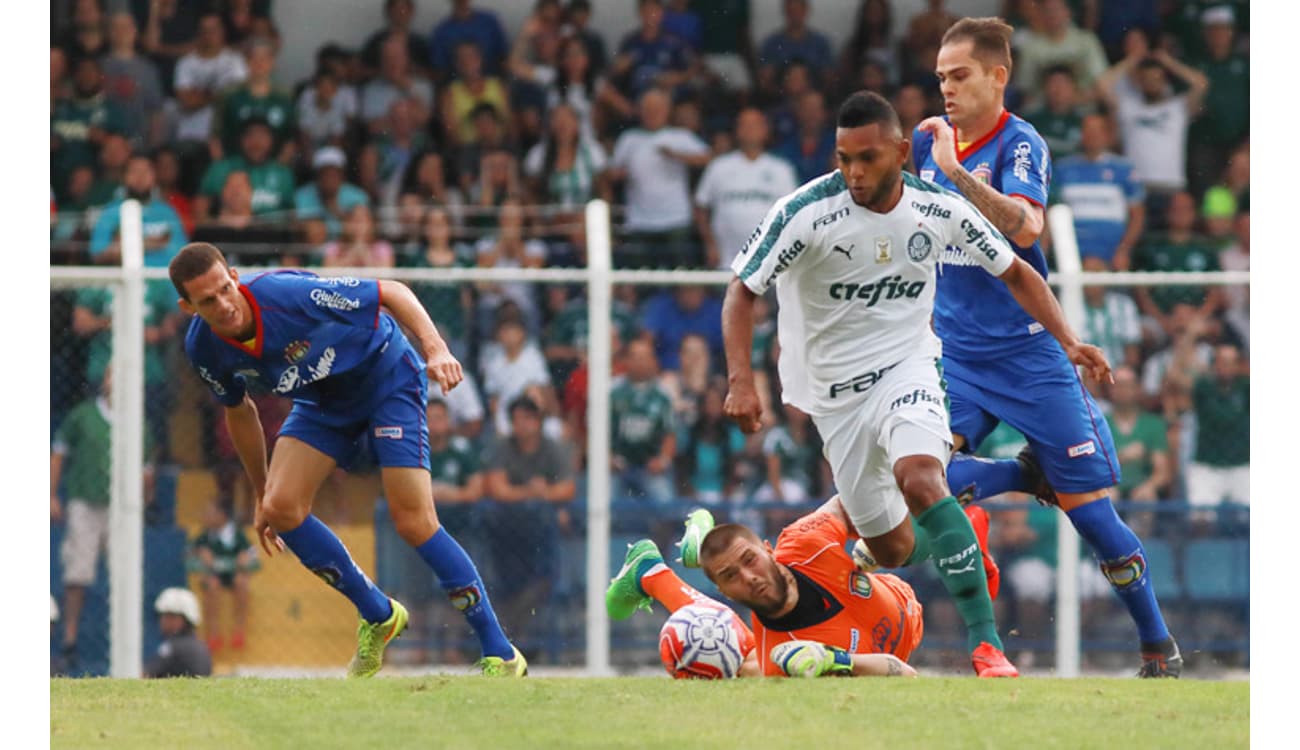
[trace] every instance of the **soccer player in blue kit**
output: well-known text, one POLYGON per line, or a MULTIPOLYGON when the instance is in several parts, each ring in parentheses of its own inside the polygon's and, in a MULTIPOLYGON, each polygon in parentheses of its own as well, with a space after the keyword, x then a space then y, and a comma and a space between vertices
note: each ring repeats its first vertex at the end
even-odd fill
MULTIPOLYGON (((943 374, 947 381, 955 448, 970 451, 978 447, 1001 419, 1026 435, 1031 450, 1015 460, 991 462, 956 453, 948 469, 949 484, 981 498, 1012 490, 1031 492, 1060 506, 1093 551, 1100 568, 1138 626, 1142 662, 1139 677, 1178 677, 1183 660, 1162 616, 1151 584, 1142 543, 1115 511, 1109 493, 1121 474, 1108 425, 1061 346, 1015 302, 1005 287, 954 247, 945 248, 932 324, 943 343, 943 374)), ((1017 253, 1046 278, 1047 264, 1037 241, 1043 230, 1051 170, 1048 148, 1033 126, 1003 108, 1003 98, 1011 67, 1010 42, 1012 28, 998 18, 966 18, 948 28, 935 64, 947 117, 932 117, 920 123, 913 134, 912 153, 920 177, 961 193, 1009 240, 1017 253)))
POLYGON ((255 528, 265 552, 288 546, 305 566, 352 601, 360 613, 357 650, 348 668, 349 677, 369 677, 381 669, 385 648, 407 625, 406 609, 377 588, 353 560, 339 538, 310 512, 317 491, 337 466, 347 467, 355 456, 362 433, 368 434, 396 530, 433 570, 452 601, 476 632, 482 647, 481 670, 486 675, 525 676, 526 660, 504 635, 475 566, 463 548, 439 525, 433 501, 426 413, 429 378, 446 392, 462 381, 462 369, 413 293, 400 282, 321 277, 301 271, 262 272, 243 282, 218 248, 202 242, 184 246, 170 263, 169 276, 180 297, 179 307, 192 317, 185 340, 186 356, 224 408, 225 422, 256 495, 255 528), (293 409, 281 428, 269 465, 258 413, 247 393, 248 382, 293 399, 293 409), (412 347, 399 325, 409 331, 419 349, 412 347))

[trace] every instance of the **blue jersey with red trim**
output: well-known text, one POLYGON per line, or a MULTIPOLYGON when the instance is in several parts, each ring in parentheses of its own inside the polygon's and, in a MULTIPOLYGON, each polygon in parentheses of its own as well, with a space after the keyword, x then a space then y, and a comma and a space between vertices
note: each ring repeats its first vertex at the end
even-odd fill
MULTIPOLYGON (((1050 336, 1016 301, 1003 282, 990 275, 958 248, 950 245, 945 248, 939 270, 933 327, 943 343, 944 355, 967 359, 996 357, 1017 350, 1034 336, 1050 336)), ((959 160, 966 169, 1004 195, 1019 196, 1040 207, 1046 207, 1052 166, 1046 143, 1030 123, 1006 111, 990 133, 958 153, 959 160)), ((961 192, 936 164, 931 153, 933 137, 917 129, 912 133, 912 152, 919 176, 956 192, 961 192)), ((1015 252, 1047 278, 1047 264, 1037 240, 1028 248, 1010 243, 1015 252)))
POLYGON ((250 381, 255 380, 263 388, 313 408, 317 418, 340 426, 366 419, 373 407, 411 375, 408 370, 394 370, 405 354, 422 362, 392 317, 382 310, 378 281, 341 277, 325 278, 303 271, 281 271, 256 275, 238 288, 251 305, 257 331, 251 345, 217 335, 198 315, 193 318, 186 335, 185 350, 190 362, 221 404, 232 407, 241 403, 250 381))

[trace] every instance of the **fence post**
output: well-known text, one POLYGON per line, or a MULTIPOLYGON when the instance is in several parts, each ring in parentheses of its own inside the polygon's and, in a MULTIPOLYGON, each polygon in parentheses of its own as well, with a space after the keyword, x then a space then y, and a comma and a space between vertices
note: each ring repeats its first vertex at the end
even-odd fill
POLYGON ((120 241, 123 282, 114 295, 112 339, 112 412, 113 416, 110 515, 110 674, 118 678, 139 677, 142 669, 143 597, 143 517, 144 341, 144 298, 142 205, 132 198, 121 204, 120 241))
MULTIPOLYGON (((1067 515, 1063 511, 1057 515, 1058 549, 1056 615, 1056 675, 1060 677, 1077 677, 1080 673, 1081 644, 1080 639, 1079 556, 1079 539, 1067 515)), ((1059 275, 1061 304, 1068 322, 1075 331, 1082 334, 1086 324, 1081 280, 1079 276, 1082 270, 1071 209, 1062 203, 1049 208, 1048 219, 1059 275)))
POLYGON ((609 449, 610 440, 609 399, 611 375, 611 249, 610 206, 603 200, 593 200, 587 204, 585 213, 588 268, 587 298, 588 306, 587 470, 586 668, 590 675, 610 675, 609 621, 604 602, 605 583, 609 575, 610 504, 609 449))

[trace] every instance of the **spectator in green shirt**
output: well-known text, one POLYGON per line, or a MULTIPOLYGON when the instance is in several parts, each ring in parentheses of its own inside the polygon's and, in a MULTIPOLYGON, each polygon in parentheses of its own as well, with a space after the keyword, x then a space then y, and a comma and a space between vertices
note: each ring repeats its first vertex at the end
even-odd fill
POLYGON ((223 589, 231 593, 233 601, 233 627, 230 633, 230 645, 236 650, 244 648, 246 638, 249 596, 249 575, 261 567, 256 552, 244 531, 234 519, 226 503, 218 499, 210 503, 204 518, 204 527, 191 543, 192 569, 202 578, 203 598, 203 619, 206 623, 208 648, 215 653, 223 647, 220 595, 223 589))
POLYGON ((1227 160, 1231 150, 1249 136, 1249 114, 1250 66, 1248 57, 1235 51, 1235 16, 1230 7, 1219 6, 1202 14, 1204 55, 1194 59, 1192 64, 1210 80, 1201 116, 1193 122, 1189 134, 1189 180, 1194 190, 1198 191, 1212 183, 1227 160))
MULTIPOLYGON (((1198 272, 1219 270, 1218 249, 1195 231, 1197 216, 1197 206, 1192 196, 1185 191, 1171 195, 1167 213, 1168 229, 1167 233, 1147 235, 1134 252, 1133 270, 1173 272, 1183 271, 1198 272)), ((1195 306, 1198 317, 1209 318, 1220 306, 1221 293, 1217 288, 1200 286, 1137 287, 1136 297, 1142 313, 1156 320, 1167 335, 1174 335, 1172 315, 1174 307, 1179 303, 1195 306)))
POLYGON ((653 345, 643 338, 628 343, 626 357, 626 376, 615 384, 610 394, 610 420, 612 439, 610 455, 611 497, 615 499, 646 499, 654 503, 667 503, 674 497, 673 464, 677 444, 671 400, 657 384, 658 364, 653 345))
POLYGON ((273 137, 273 151, 281 164, 290 164, 296 152, 295 138, 296 128, 294 103, 289 95, 274 86, 272 79, 276 61, 276 48, 270 40, 258 37, 251 40, 245 53, 248 75, 245 83, 222 94, 215 107, 212 136, 208 147, 216 159, 235 152, 240 146, 240 137, 246 124, 255 119, 266 120, 273 137))
POLYGON ((1086 113, 1080 105, 1078 88, 1073 68, 1064 64, 1056 64, 1044 70, 1042 106, 1025 114, 1024 118, 1034 126, 1043 137, 1049 148, 1051 159, 1057 160, 1080 151, 1082 135, 1082 118, 1086 113))
POLYGON ((225 184, 226 175, 235 170, 247 172, 253 188, 252 206, 254 214, 262 216, 287 211, 293 207, 295 183, 292 171, 272 159, 274 143, 274 131, 268 120, 263 117, 250 117, 243 122, 240 140, 240 153, 214 162, 205 172, 193 204, 193 214, 196 221, 205 221, 215 214, 215 205, 225 184))
MULTIPOLYGON (((94 582, 100 554, 106 550, 108 541, 112 451, 111 402, 112 376, 107 367, 97 396, 83 401, 71 410, 55 432, 50 458, 50 477, 51 485, 50 514, 52 523, 66 523, 61 554, 63 570, 64 598, 62 609, 64 627, 62 649, 66 672, 76 672, 78 630, 86 589, 94 582), (59 491, 61 483, 65 502, 60 499, 59 491)), ((153 472, 151 464, 144 465, 144 498, 146 503, 152 499, 153 472)), ((147 432, 145 438, 145 456, 149 455, 152 445, 147 432)))
POLYGON ((99 61, 92 57, 85 57, 75 61, 72 96, 55 98, 50 118, 51 130, 51 181, 59 198, 66 197, 69 178, 76 168, 87 166, 94 168, 99 149, 109 133, 124 133, 124 117, 118 105, 107 97, 104 87, 104 75, 99 61))
POLYGON ((1212 371, 1196 380, 1192 394, 1193 407, 1196 417, 1196 448, 1187 472, 1187 492, 1189 502, 1195 506, 1213 506, 1225 501, 1243 505, 1250 504, 1250 384, 1248 375, 1237 348, 1229 343, 1217 346, 1212 371))
POLYGON ((1111 388, 1112 412, 1106 417, 1114 439, 1122 476, 1116 492, 1119 500, 1154 501, 1166 493, 1172 478, 1172 465, 1170 459, 1166 424, 1160 416, 1145 411, 1142 407, 1142 391, 1137 375, 1131 367, 1123 366, 1114 370, 1114 383, 1111 388))

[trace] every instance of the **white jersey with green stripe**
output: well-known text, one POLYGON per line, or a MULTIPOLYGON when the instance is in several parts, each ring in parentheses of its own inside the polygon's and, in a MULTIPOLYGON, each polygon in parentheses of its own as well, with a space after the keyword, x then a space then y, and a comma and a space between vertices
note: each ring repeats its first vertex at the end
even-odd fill
POLYGON ((946 246, 963 253, 976 265, 999 277, 1016 258, 1006 239, 963 196, 904 172, 902 198, 889 213, 876 213, 854 202, 839 170, 808 182, 774 204, 731 267, 750 290, 761 295, 775 282, 778 302, 779 370, 784 401, 813 416, 831 414, 858 400, 889 369, 907 357, 919 355, 941 356, 941 345, 931 328, 937 269, 946 246))

